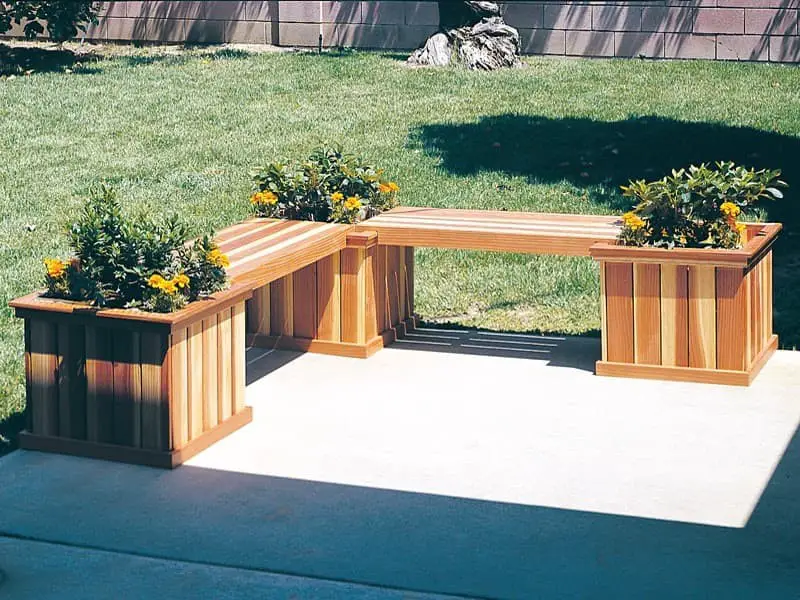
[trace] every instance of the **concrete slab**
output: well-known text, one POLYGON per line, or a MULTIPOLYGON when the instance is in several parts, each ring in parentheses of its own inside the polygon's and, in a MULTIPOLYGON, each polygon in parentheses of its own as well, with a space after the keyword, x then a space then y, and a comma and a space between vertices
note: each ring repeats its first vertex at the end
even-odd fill
POLYGON ((279 352, 250 354, 248 400, 254 407, 254 422, 173 472, 21 451, 0 459, 0 533, 159 558, 363 583, 424 592, 503 598, 716 597, 735 598, 790 598, 800 587, 800 512, 796 508, 800 490, 800 440, 795 434, 800 417, 800 353, 779 352, 751 388, 597 378, 590 371, 598 352, 598 340, 429 331, 363 361, 279 352))
POLYGON ((138 600, 150 598, 163 598, 171 600, 196 600, 200 597, 223 599, 264 598, 271 600, 438 600, 446 597, 423 594, 415 594, 338 582, 325 581, 192 563, 176 562, 18 539, 0 538, 0 596, 6 600, 61 600, 68 598, 87 600, 138 600))

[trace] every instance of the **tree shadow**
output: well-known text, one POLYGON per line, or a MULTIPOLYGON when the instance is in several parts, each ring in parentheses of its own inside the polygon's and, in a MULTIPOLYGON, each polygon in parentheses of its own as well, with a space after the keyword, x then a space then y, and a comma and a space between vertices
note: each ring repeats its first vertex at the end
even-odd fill
POLYGON ((19 75, 28 73, 53 72, 64 72, 68 70, 81 68, 84 64, 97 62, 101 57, 91 52, 87 53, 76 53, 67 49, 9 45, 0 43, 0 76, 19 75))
POLYGON ((656 116, 640 116, 618 121, 600 121, 587 118, 552 118, 534 115, 501 114, 483 117, 476 122, 427 124, 410 131, 409 145, 439 159, 442 168, 457 176, 473 176, 483 172, 496 172, 525 178, 533 184, 568 183, 584 190, 590 201, 617 211, 629 210, 632 200, 622 197, 618 187, 632 179, 658 179, 673 169, 703 162, 730 160, 750 167, 781 169, 785 180, 792 186, 782 201, 761 204, 769 220, 783 222, 785 230, 775 250, 775 327, 783 347, 800 347, 800 308, 790 295, 779 293, 784 289, 800 289, 800 249, 796 241, 800 235, 800 205, 794 201, 794 187, 800 186, 800 138, 748 127, 734 127, 716 123, 680 121, 656 116))

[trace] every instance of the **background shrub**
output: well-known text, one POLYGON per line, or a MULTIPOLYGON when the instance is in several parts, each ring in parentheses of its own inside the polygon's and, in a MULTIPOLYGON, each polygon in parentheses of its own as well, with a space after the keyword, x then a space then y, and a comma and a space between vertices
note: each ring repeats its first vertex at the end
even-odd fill
POLYGON ((32 39, 44 33, 46 26, 50 38, 57 42, 62 42, 76 36, 79 30, 85 32, 85 25, 89 23, 96 23, 98 11, 102 2, 95 0, 0 0, 0 35, 10 30, 13 24, 24 24, 24 34, 26 38, 32 39))

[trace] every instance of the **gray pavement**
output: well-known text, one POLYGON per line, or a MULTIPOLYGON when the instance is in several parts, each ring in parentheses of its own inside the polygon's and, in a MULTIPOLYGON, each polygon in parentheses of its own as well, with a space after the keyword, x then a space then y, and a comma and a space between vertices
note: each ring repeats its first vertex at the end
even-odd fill
POLYGON ((800 353, 779 352, 751 388, 600 378, 590 372, 598 351, 598 340, 457 333, 429 329, 364 361, 307 354, 249 352, 247 402, 254 407, 254 422, 173 472, 32 452, 17 452, 0 459, 0 536, 0 569, 11 575, 0 587, 0 598, 47 597, 46 586, 71 564, 91 575, 94 563, 108 564, 99 587, 139 597, 126 574, 148 571, 170 591, 158 598, 180 597, 180 575, 195 585, 224 586, 230 597, 373 598, 415 597, 411 592, 497 598, 800 598, 800 437, 800 353))

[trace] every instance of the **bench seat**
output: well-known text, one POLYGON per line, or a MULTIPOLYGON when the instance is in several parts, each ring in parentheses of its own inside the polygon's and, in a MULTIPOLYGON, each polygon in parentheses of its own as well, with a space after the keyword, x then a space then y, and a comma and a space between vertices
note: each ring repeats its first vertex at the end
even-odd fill
POLYGON ((381 245, 469 249, 489 251, 589 256, 591 246, 598 242, 613 242, 619 233, 621 222, 619 216, 605 216, 451 209, 408 207, 399 207, 359 224, 356 228, 378 232, 381 245))

